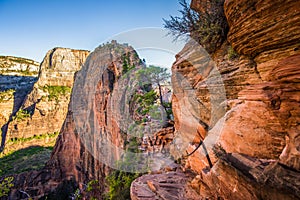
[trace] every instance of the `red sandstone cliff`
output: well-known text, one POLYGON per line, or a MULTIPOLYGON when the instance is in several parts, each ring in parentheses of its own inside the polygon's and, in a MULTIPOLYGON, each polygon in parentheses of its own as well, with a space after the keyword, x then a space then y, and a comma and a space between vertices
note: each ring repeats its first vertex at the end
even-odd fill
MULTIPOLYGON (((187 166, 196 171, 200 176, 196 178, 198 185, 194 186, 202 198, 249 199, 288 199, 299 198, 300 193, 299 188, 300 183, 299 162, 300 156, 299 147, 300 143, 296 139, 300 132, 299 125, 299 79, 300 75, 299 66, 299 30, 300 4, 296 1, 225 1, 224 9, 229 26, 228 43, 223 44, 222 48, 215 52, 212 58, 222 78, 226 94, 227 104, 226 113, 215 123, 212 116, 208 115, 213 112, 202 98, 215 96, 209 92, 201 92, 203 85, 206 89, 210 85, 189 79, 191 85, 196 85, 193 89, 197 99, 201 99, 199 104, 195 107, 199 109, 196 116, 202 121, 207 121, 210 128, 205 135, 216 134, 216 124, 223 122, 222 129, 218 131, 220 135, 214 143, 221 145, 228 154, 223 159, 213 159, 213 166, 209 171, 206 158, 200 152, 201 148, 193 155, 187 159, 187 166), (227 51, 229 44, 239 53, 239 58, 232 61, 228 58, 227 51)), ((182 101, 180 92, 174 92, 174 103, 181 113, 188 113, 183 103, 177 104, 176 100, 182 101)), ((186 65, 178 58, 173 67, 173 71, 178 73, 177 69, 186 65)), ((193 76, 189 67, 179 72, 187 76, 193 76)), ((180 55, 192 53, 196 48, 183 49, 180 55)), ((183 135, 193 135, 195 131, 191 132, 179 129, 183 135)), ((177 115, 177 127, 184 123, 177 115)), ((202 64, 197 71, 199 76, 206 76, 201 72, 202 64)), ((214 158, 214 154, 210 151, 209 155, 214 158)), ((196 147, 189 147, 190 151, 196 147)), ((176 88, 176 79, 173 79, 175 83, 176 88)), ((192 4, 197 4, 195 0, 192 4)))
MULTIPOLYGON (((173 72, 172 80, 174 89, 173 108, 176 132, 171 153, 178 158, 183 157, 185 174, 179 170, 155 175, 146 175, 137 179, 133 184, 131 190, 133 199, 152 199, 156 198, 169 199, 295 199, 300 198, 299 145, 299 101, 299 31, 298 27, 300 7, 297 1, 232 1, 225 1, 224 8, 229 26, 228 38, 216 51, 209 55, 203 49, 190 41, 179 54, 172 68, 173 72), (238 58, 231 59, 228 50, 231 45, 238 53, 238 58), (202 140, 205 144, 211 164, 203 153, 203 145, 196 149, 202 140), (219 149, 211 150, 214 144, 220 145, 219 149), (197 150, 191 155, 186 157, 192 150, 197 150), (271 21, 279 16, 278 21, 271 21)), ((103 141, 108 141, 120 148, 124 140, 122 131, 123 117, 128 116, 129 110, 117 106, 120 99, 125 98, 124 93, 125 84, 130 85, 130 76, 121 83, 117 81, 121 73, 122 63, 120 55, 133 49, 112 44, 117 51, 107 46, 96 49, 88 58, 82 70, 77 74, 67 116, 50 160, 42 171, 17 175, 15 179, 16 186, 10 197, 24 198, 18 189, 24 190, 34 197, 41 198, 45 195, 55 198, 65 197, 89 180, 96 179, 102 183, 109 170, 102 162, 111 162, 113 157, 118 157, 118 149, 107 149, 107 154, 101 154, 103 141)), ((138 66, 138 60, 133 57, 129 60, 138 66)), ((196 4, 201 1, 193 1, 194 8, 201 8, 196 4)))
MULTIPOLYGON (((174 186, 167 186, 171 190, 164 189, 163 180, 168 174, 161 175, 161 179, 145 177, 140 177, 137 184, 132 184, 132 198, 141 200, 150 197, 158 197, 167 199, 163 195, 172 193, 174 199, 300 199, 300 143, 299 139, 300 129, 300 101, 299 97, 300 77, 300 53, 299 49, 300 33, 299 24, 300 20, 300 1, 248 1, 226 0, 223 5, 229 28, 229 32, 227 37, 217 50, 208 55, 196 42, 190 41, 178 55, 172 67, 173 101, 173 109, 175 120, 175 136, 171 153, 178 158, 183 158, 185 171, 190 169, 195 173, 192 181, 187 180, 185 185, 180 183, 182 190, 173 189, 178 184, 175 179, 169 178, 168 183, 173 181, 174 186), (192 187, 198 195, 191 197, 188 193, 192 187), (238 57, 233 58, 231 47, 237 52, 238 57), (153 184, 146 184, 150 179, 153 184), (199 146, 203 140, 204 145, 199 146)), ((210 1, 192 0, 192 8, 199 12, 206 10, 202 5, 211 6, 210 1)))
MULTIPOLYGON (((125 130, 127 130, 128 122, 123 119, 130 118, 129 107, 124 107, 124 102, 127 102, 130 95, 130 89, 133 85, 132 75, 125 75, 121 77, 122 73, 125 55, 128 64, 137 68, 141 67, 141 62, 133 48, 125 45, 121 45, 113 42, 99 47, 95 51, 90 54, 81 70, 76 73, 74 84, 66 118, 62 127, 50 159, 42 170, 16 175, 14 180, 15 186, 10 194, 10 198, 24 199, 27 197, 18 190, 26 191, 30 196, 38 199, 47 196, 48 199, 68 199, 77 188, 83 189, 88 182, 92 180, 99 180, 99 192, 104 191, 104 182, 110 168, 114 166, 124 146, 124 142, 127 138, 125 130)), ((99 199, 103 195, 100 192, 99 199)))

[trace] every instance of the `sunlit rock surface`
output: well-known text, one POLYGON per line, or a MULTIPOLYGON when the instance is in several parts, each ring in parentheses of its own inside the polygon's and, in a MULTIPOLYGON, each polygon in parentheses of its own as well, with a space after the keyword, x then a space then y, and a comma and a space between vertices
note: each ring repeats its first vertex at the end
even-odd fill
MULTIPOLYGON (((300 101, 299 97, 300 77, 299 27, 300 5, 298 1, 246 1, 226 0, 224 4, 224 10, 229 25, 228 42, 223 43, 222 47, 209 55, 197 43, 190 41, 178 55, 172 67, 173 101, 173 109, 175 120, 175 137, 171 153, 178 158, 183 158, 184 166, 186 170, 190 169, 195 172, 194 179, 183 184, 193 188, 199 196, 191 199, 300 199, 300 155, 299 142, 300 101), (218 147, 213 151, 214 144, 218 147), (232 48, 237 52, 233 53, 232 48)), ((135 192, 136 199, 158 198, 160 193, 151 191, 152 184, 148 184, 145 190, 141 189, 145 183, 135 186, 141 193, 135 192), (142 197, 143 191, 148 192, 142 197)), ((193 0, 191 7, 199 12, 205 10, 202 5, 209 5, 209 1, 193 0)), ((155 177, 146 176, 138 178, 139 182, 147 180, 154 184, 155 177)))

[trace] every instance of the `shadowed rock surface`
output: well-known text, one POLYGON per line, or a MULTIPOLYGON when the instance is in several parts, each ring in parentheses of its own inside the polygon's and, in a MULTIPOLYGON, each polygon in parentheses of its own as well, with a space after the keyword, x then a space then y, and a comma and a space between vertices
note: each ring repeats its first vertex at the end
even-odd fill
POLYGON ((35 61, 28 59, 18 57, 8 56, 0 56, 0 106, 1 110, 0 117, 1 139, 1 143, 0 152, 2 152, 6 138, 6 133, 8 128, 8 124, 12 119, 15 115, 22 105, 25 99, 28 94, 32 89, 34 84, 37 80, 37 77, 39 69, 39 63, 35 61))
POLYGON ((0 105, 1 109, 0 118, 0 125, 1 127, 8 121, 10 116, 16 112, 22 104, 26 96, 32 89, 34 83, 36 82, 40 64, 38 62, 28 59, 10 56, 0 56, 0 105))
POLYGON ((178 171, 176 172, 172 172, 168 172, 160 174, 153 174, 145 175, 137 179, 132 183, 131 188, 131 200, 153 200, 155 199, 160 200, 177 200, 194 199, 198 199, 198 194, 189 187, 187 187, 186 182, 191 180, 192 175, 178 171))

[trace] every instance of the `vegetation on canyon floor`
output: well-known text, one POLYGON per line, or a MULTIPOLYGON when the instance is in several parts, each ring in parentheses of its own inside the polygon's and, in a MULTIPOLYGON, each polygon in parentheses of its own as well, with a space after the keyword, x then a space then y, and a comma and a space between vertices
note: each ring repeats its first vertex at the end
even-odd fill
POLYGON ((35 140, 42 140, 52 138, 56 138, 58 136, 59 132, 55 132, 53 133, 49 133, 37 135, 31 136, 33 137, 23 138, 11 138, 8 142, 8 144, 16 144, 30 141, 35 140))
POLYGON ((112 170, 106 178, 106 186, 108 189, 107 193, 101 194, 101 187, 104 187, 100 185, 98 180, 91 180, 85 184, 85 188, 82 190, 78 189, 71 195, 73 199, 79 200, 84 199, 88 199, 92 200, 101 198, 98 196, 102 195, 101 199, 112 200, 126 200, 130 199, 130 187, 132 182, 138 177, 143 174, 137 171, 139 170, 134 168, 136 160, 138 160, 141 158, 136 154, 131 154, 134 153, 139 153, 140 151, 138 148, 139 144, 136 138, 131 138, 126 144, 126 149, 131 152, 131 153, 124 155, 123 159, 119 160, 117 164, 118 169, 122 169, 124 170, 112 170), (133 167, 132 171, 137 170, 134 172, 129 172, 123 169, 127 168, 129 167, 133 167))
MULTIPOLYGON (((115 170, 110 173, 106 178, 108 186, 109 189, 107 194, 105 195, 105 199, 110 200, 125 200, 130 199, 130 188, 131 184, 137 177, 141 176, 141 173, 136 169, 129 169, 132 171, 137 171, 135 172, 129 172, 121 170, 115 170)), ((137 138, 133 138, 131 139, 130 139, 127 145, 127 149, 133 153, 127 154, 125 154, 124 158, 117 163, 119 169, 124 169, 129 167, 133 167, 134 168, 136 160, 139 160, 138 154, 131 154, 134 153, 138 153, 139 151, 138 147, 139 145, 136 139, 137 138)))
POLYGON ((96 198, 99 196, 99 192, 101 191, 98 180, 90 180, 86 185, 86 187, 84 191, 81 191, 78 187, 74 193, 75 194, 71 194, 71 199, 77 200, 86 199, 93 200, 97 200, 100 198, 96 198))
MULTIPOLYGON (((8 194, 13 186, 15 185, 12 183, 14 178, 12 177, 7 177, 3 179, 0 183, 0 198, 3 197, 8 196, 8 194)), ((1 174, 1 169, 0 172, 1 174)))
POLYGON ((27 138, 13 138, 9 140, 6 144, 5 151, 0 154, 0 176, 18 173, 26 171, 34 170, 39 169, 44 166, 45 163, 49 158, 59 132, 54 133, 49 133, 45 134, 37 135, 27 138), (20 147, 21 146, 24 148, 20 149, 20 147))
POLYGON ((27 171, 36 170, 42 168, 45 164, 45 163, 49 158, 53 147, 32 146, 26 148, 15 151, 9 153, 4 156, 0 156, 0 176, 7 175, 16 174, 27 171))

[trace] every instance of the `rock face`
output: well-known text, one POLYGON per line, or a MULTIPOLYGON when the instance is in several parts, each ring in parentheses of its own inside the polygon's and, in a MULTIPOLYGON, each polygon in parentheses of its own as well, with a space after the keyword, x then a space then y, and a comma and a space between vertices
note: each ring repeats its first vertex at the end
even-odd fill
MULTIPOLYGON (((299 65, 299 31, 298 24, 300 15, 299 2, 293 1, 244 1, 226 0, 224 6, 224 10, 229 26, 228 42, 224 43, 219 49, 209 56, 203 53, 203 49, 192 42, 188 43, 178 55, 172 69, 173 74, 172 79, 174 89, 173 108, 175 119, 175 137, 173 154, 178 157, 196 151, 185 160, 187 166, 200 175, 193 182, 193 187, 202 199, 294 199, 300 198, 299 187, 300 168, 299 133, 300 135, 299 118, 300 114, 299 83, 300 74, 299 65), (231 46, 239 53, 238 58, 232 58, 231 46), (213 149, 213 145, 221 146, 221 153, 213 149), (202 140, 205 144, 198 147, 202 140)), ((201 10, 201 5, 197 6, 197 1, 193 1, 193 8, 201 10)))
POLYGON ((274 2, 270 0, 266 1, 246 1, 248 2, 228 0, 225 3, 225 12, 230 28, 228 36, 228 40, 239 54, 248 55, 252 57, 257 57, 256 60, 269 61, 271 57, 273 59, 282 53, 284 57, 286 57, 297 53, 297 49, 299 49, 299 42, 300 37, 298 33, 299 19, 299 2, 290 0, 291 1, 285 1, 281 0, 274 2))
POLYGON ((197 199, 197 193, 190 188, 186 186, 186 182, 191 180, 191 176, 182 172, 178 171, 179 172, 168 172, 161 174, 155 174, 145 175, 137 179, 132 183, 131 188, 131 200, 149 200, 158 199, 174 200, 197 199))
MULTIPOLYGON (((271 111, 269 117, 264 114, 267 118, 272 119, 273 124, 269 127, 263 128, 266 130, 270 129, 278 132, 270 139, 279 141, 276 137, 282 134, 286 137, 284 142, 285 150, 279 153, 281 162, 294 169, 300 170, 299 166, 300 152, 296 153, 291 143, 294 143, 295 146, 299 146, 299 141, 295 140, 297 131, 299 135, 299 93, 299 76, 300 78, 299 63, 300 56, 299 47, 299 29, 293 28, 298 26, 300 15, 299 2, 285 2, 287 1, 275 2, 269 1, 265 2, 247 1, 248 5, 237 12, 233 11, 244 2, 227 1, 225 4, 225 13, 228 19, 229 25, 231 28, 228 36, 228 40, 237 51, 247 56, 253 57, 256 64, 257 72, 261 76, 262 83, 247 87, 239 93, 239 99, 249 102, 255 102, 254 106, 258 105, 255 101, 261 100, 265 103, 264 107, 271 111), (244 18, 241 14, 250 5, 255 11, 252 16, 244 18), (236 30, 243 26, 243 27, 256 34, 250 35, 236 30), (248 37, 247 43, 254 46, 242 45, 244 37, 248 37), (290 156, 290 160, 294 160, 291 162, 283 160, 290 156), (278 21, 278 15, 285 16, 278 21), (250 25, 252 29, 247 29, 246 24, 250 25), (268 37, 272 34, 272 40, 268 37), (266 22, 271 23, 266 26, 266 22), (290 155, 287 155, 289 150, 290 155), (253 20, 254 18, 258 21, 253 20)), ((279 147, 282 145, 273 145, 272 148, 279 147)), ((255 115, 262 116, 263 113, 255 115)))
POLYGON ((36 135, 40 135, 48 133, 59 132, 67 113, 67 109, 70 98, 71 90, 73 83, 74 73, 79 70, 89 53, 89 51, 60 48, 54 48, 47 53, 40 67, 39 77, 32 90, 23 102, 21 108, 12 119, 8 126, 6 140, 13 138, 28 138, 36 135), (22 113, 26 113, 25 117, 19 117, 22 113))
POLYGON ((0 118, 0 127, 1 127, 10 120, 10 118, 14 113, 18 111, 22 104, 27 94, 32 90, 33 86, 37 79, 36 77, 28 76, 6 75, 0 75, 0 105, 1 109, 0 118))
MULTIPOLYGON (((126 89, 130 80, 130 75, 121 80, 123 64, 123 55, 127 55, 129 63, 138 67, 140 66, 140 61, 136 53, 132 47, 122 45, 115 43, 111 43, 101 47, 97 48, 88 58, 82 70, 77 73, 76 77, 68 114, 48 166, 53 166, 53 169, 60 169, 62 173, 67 179, 74 178, 81 187, 90 180, 98 180, 103 190, 105 177, 109 171, 109 166, 113 166, 116 160, 120 155, 119 151, 123 149, 126 138, 126 129, 122 129, 122 118, 129 114, 129 108, 124 108, 120 102, 126 97, 126 89), (73 148, 67 148, 70 144, 73 148)), ((60 175, 56 178, 60 179, 60 175)))
MULTIPOLYGON (((176 61, 172 67, 173 97, 173 109, 175 124, 175 137, 170 147, 172 155, 184 164, 184 173, 177 170, 156 175, 145 175, 134 181, 131 188, 131 199, 296 199, 300 199, 299 135, 300 131, 299 66, 300 54, 298 48, 299 29, 293 27, 293 23, 298 25, 299 9, 298 2, 256 1, 243 1, 229 0, 223 5, 230 29, 227 40, 210 55, 194 41, 189 42, 177 56, 176 61), (275 24, 272 20, 274 13, 284 16, 275 24), (287 27, 288 34, 276 27, 287 27), (231 47, 237 51, 239 55, 233 55, 231 47), (187 175, 190 169, 196 174, 187 175), (267 27, 265 23, 273 24, 267 27)), ((27 198, 18 189, 25 191, 33 197, 40 198, 47 196, 54 199, 67 199, 76 188, 81 188, 91 180, 98 180, 101 192, 104 190, 104 178, 108 173, 114 161, 122 155, 122 150, 128 137, 126 131, 132 116, 129 106, 120 106, 129 101, 130 87, 135 84, 132 76, 123 75, 124 54, 131 65, 140 66, 140 61, 132 49, 114 42, 98 48, 89 56, 83 68, 77 73, 67 115, 50 160, 43 170, 22 174, 15 176, 15 186, 9 197, 13 199, 27 198)), ((167 130, 157 133, 156 137, 169 138, 172 133, 167 130)), ((194 0, 193 7, 197 9, 202 7, 194 0)))
POLYGON ((37 62, 29 59, 17 57, 9 56, 0 56, 0 71, 2 75, 17 75, 22 76, 20 75, 29 76, 37 76, 39 71, 39 67, 40 63, 37 62))
POLYGON ((36 82, 39 68, 39 63, 29 59, 22 58, 10 56, 0 56, 0 105, 1 111, 0 116, 1 140, 0 153, 3 150, 8 123, 20 108, 29 92, 31 91, 35 82, 36 82))
POLYGON ((47 85, 64 86, 73 87, 74 73, 80 69, 84 63, 86 59, 90 52, 86 50, 77 50, 65 48, 55 48, 49 51, 48 51, 46 55, 41 64, 41 67, 39 77, 38 85, 41 86, 47 85))
POLYGON ((36 76, 38 75, 39 67, 39 63, 35 61, 28 59, 10 56, 0 56, 0 105, 1 109, 0 120, 0 128, 9 120, 10 116, 18 110, 27 94, 32 90, 33 83, 37 80, 36 76))
MULTIPOLYGON (((84 189, 84 185, 93 180, 99 180, 100 193, 104 191, 104 181, 110 170, 109 166, 113 166, 124 146, 127 137, 126 132, 126 123, 123 119, 130 115, 129 108, 121 105, 127 102, 130 88, 133 80, 131 75, 122 75, 124 60, 124 56, 129 65, 139 68, 142 64, 133 48, 125 45, 121 45, 113 42, 98 48, 92 53, 88 57, 83 67, 76 75, 71 99, 66 117, 52 154, 51 158, 44 169, 38 172, 33 172, 17 175, 15 178, 15 186, 9 197, 21 199, 26 197, 17 190, 21 188, 33 197, 39 198, 46 196, 51 199, 67 199, 77 188, 84 189)), ((99 198, 103 194, 99 194, 99 198)))

